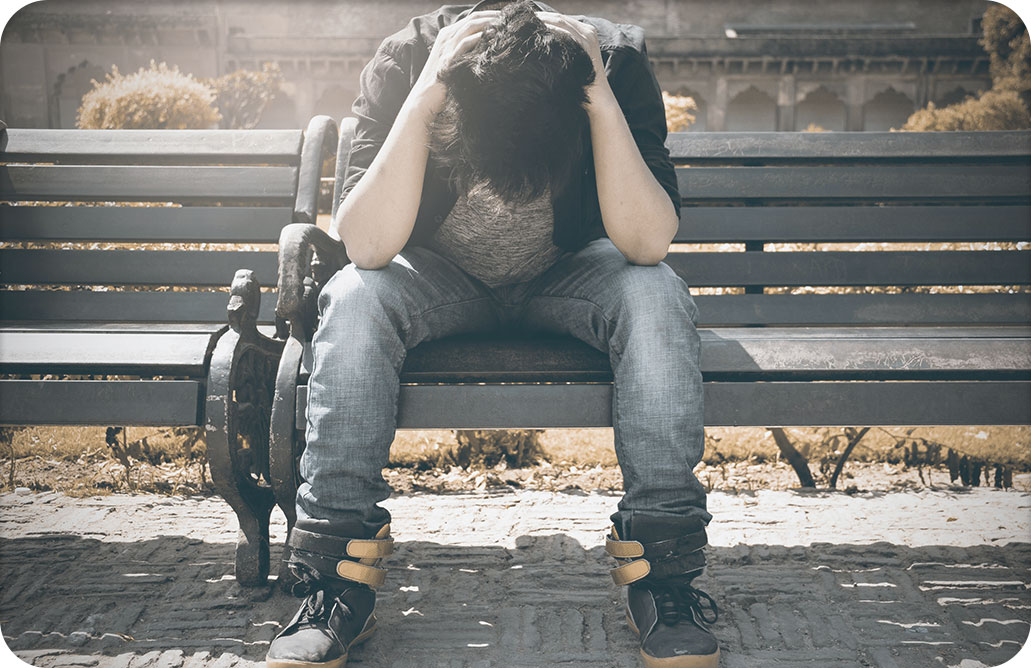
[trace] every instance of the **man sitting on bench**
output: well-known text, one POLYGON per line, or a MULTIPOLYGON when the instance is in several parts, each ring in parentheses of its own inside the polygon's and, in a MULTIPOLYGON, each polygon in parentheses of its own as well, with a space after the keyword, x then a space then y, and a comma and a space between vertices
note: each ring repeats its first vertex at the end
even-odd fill
POLYGON ((641 28, 593 18, 572 19, 542 4, 525 1, 442 7, 385 40, 362 74, 360 95, 353 108, 358 120, 342 202, 332 226, 351 260, 320 292, 321 325, 314 336, 306 440, 297 499, 297 522, 288 540, 303 605, 268 649, 268 668, 342 667, 350 648, 373 633, 375 593, 385 574, 378 561, 391 552, 388 511, 377 505, 391 493, 381 474, 395 433, 400 370, 407 351, 424 341, 460 333, 516 329, 566 333, 608 354, 614 375, 613 437, 625 484, 606 549, 623 564, 612 572, 617 583, 627 585, 628 616, 646 666, 715 667, 720 649, 706 625, 715 620, 716 603, 690 583, 705 567, 706 492, 693 473, 704 447, 697 311, 686 284, 662 261, 677 228, 680 202, 674 168, 664 145, 666 130, 662 96, 648 60, 641 28))

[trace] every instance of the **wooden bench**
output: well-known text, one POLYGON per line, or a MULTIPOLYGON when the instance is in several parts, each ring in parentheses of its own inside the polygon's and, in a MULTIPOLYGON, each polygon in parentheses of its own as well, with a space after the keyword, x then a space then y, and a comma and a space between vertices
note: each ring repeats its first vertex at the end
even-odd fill
MULTIPOLYGON (((1031 424, 1031 251, 1031 133, 672 133, 667 144, 676 163, 684 207, 676 244, 665 261, 698 292, 706 425, 797 426, 1031 424), (976 251, 939 244, 978 244, 976 251)), ((398 428, 565 428, 611 426, 612 378, 607 356, 572 338, 549 336, 518 338, 502 334, 459 336, 427 342, 409 352, 401 376, 398 428)), ((292 522, 298 458, 303 448, 308 360, 318 286, 347 261, 341 246, 313 226, 286 227, 280 242, 279 313, 291 326, 281 361, 272 416, 272 479, 283 510, 292 522)), ((346 165, 352 121, 343 122, 338 153, 337 195, 346 165)))
POLYGON ((325 116, 314 118, 306 130, 4 130, 0 136, 0 217, 4 246, 0 251, 0 374, 0 424, 203 426, 213 484, 240 517, 241 534, 236 556, 236 576, 243 585, 266 581, 269 561, 268 518, 274 503, 267 472, 268 424, 275 371, 282 345, 257 329, 258 323, 273 324, 272 299, 260 304, 259 281, 274 286, 278 269, 275 250, 227 248, 222 244, 275 244, 284 225, 315 222, 322 163, 337 150, 337 123, 325 116))

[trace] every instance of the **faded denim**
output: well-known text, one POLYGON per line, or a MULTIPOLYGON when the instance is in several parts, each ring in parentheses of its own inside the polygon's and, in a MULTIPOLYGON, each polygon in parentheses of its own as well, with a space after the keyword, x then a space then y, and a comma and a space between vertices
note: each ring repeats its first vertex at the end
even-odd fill
POLYGON ((433 251, 416 245, 401 252, 384 269, 362 270, 349 263, 322 290, 319 301, 322 324, 315 334, 307 411, 307 446, 300 462, 304 481, 297 494, 298 525, 316 532, 343 535, 359 521, 370 534, 389 520, 389 513, 379 505, 391 492, 381 474, 395 433, 400 370, 407 351, 424 341, 459 333, 518 328, 571 334, 608 355, 614 375, 613 415, 615 448, 624 479, 624 494, 612 521, 627 521, 634 513, 699 518, 708 524, 705 490, 692 472, 704 453, 703 409, 696 307, 686 284, 664 262, 654 266, 631 265, 608 238, 598 238, 576 252, 567 252, 546 272, 533 280, 491 289, 433 251))

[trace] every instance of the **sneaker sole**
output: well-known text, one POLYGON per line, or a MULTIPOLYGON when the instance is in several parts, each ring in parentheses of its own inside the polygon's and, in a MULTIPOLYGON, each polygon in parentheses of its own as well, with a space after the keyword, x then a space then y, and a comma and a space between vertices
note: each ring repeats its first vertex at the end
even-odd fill
POLYGON ((349 643, 345 649, 345 654, 339 658, 326 662, 310 662, 290 660, 278 660, 266 658, 266 668, 344 668, 347 662, 351 648, 363 642, 373 635, 377 626, 375 623, 371 627, 365 630, 357 636, 349 643))
MULTIPOLYGON (((715 653, 708 655, 692 655, 661 658, 649 655, 641 648, 640 652, 645 668, 718 668, 720 653, 718 647, 715 653)), ((636 636, 640 637, 640 632, 627 610, 626 616, 629 627, 636 636)))

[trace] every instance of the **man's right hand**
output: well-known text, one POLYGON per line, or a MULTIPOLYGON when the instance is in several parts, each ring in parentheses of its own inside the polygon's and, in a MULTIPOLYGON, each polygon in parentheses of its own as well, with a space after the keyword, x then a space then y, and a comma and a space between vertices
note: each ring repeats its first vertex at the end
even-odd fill
POLYGON ((444 70, 460 56, 475 48, 482 38, 484 31, 494 23, 500 15, 500 11, 480 11, 471 13, 464 18, 441 29, 435 40, 427 61, 412 91, 422 99, 427 106, 427 111, 435 115, 442 109, 446 93, 444 84, 438 78, 439 73, 444 70))

